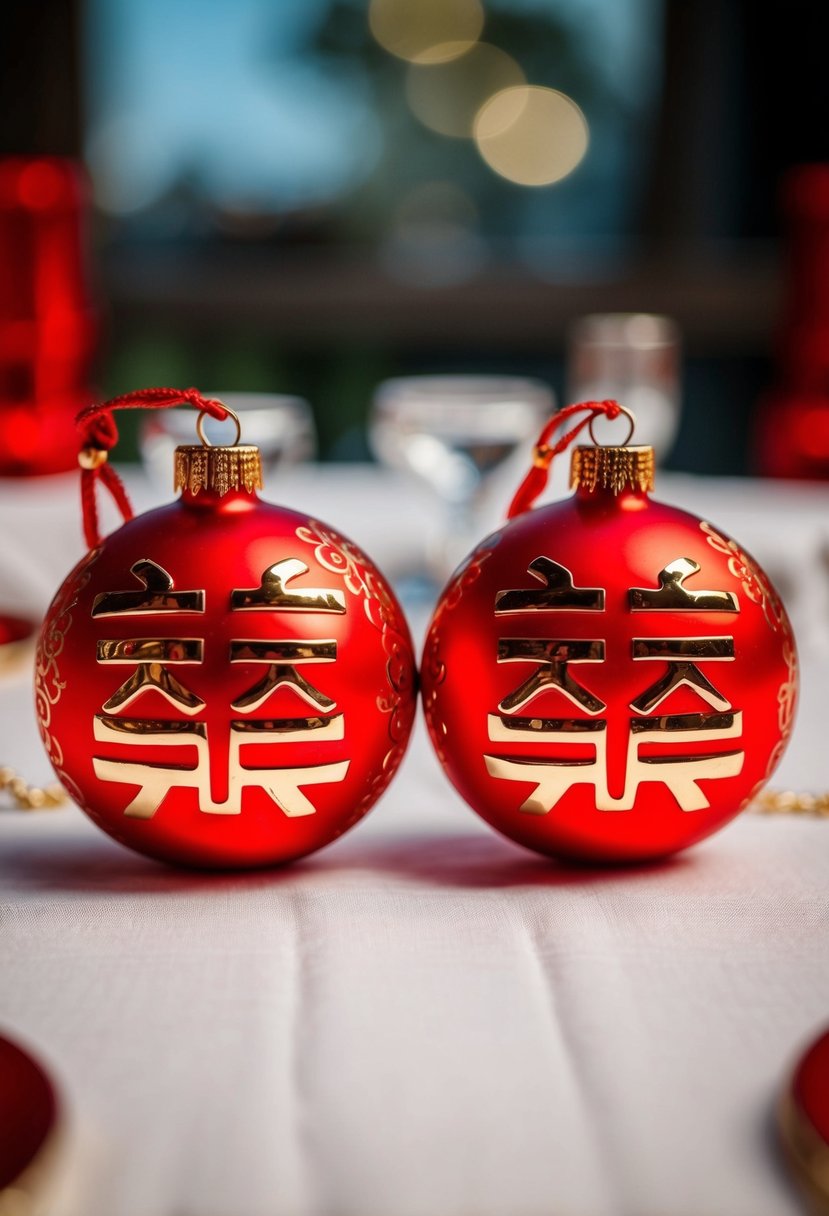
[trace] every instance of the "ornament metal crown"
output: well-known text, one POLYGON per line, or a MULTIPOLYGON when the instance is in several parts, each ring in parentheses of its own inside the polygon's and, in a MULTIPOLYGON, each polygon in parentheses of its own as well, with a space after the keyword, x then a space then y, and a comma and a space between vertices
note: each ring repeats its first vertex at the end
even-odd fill
POLYGON ((202 491, 211 491, 222 497, 233 490, 243 489, 249 493, 263 486, 261 458, 259 449, 253 445, 211 446, 201 445, 178 446, 175 451, 174 480, 174 490, 187 490, 194 495, 202 491))
POLYGON ((618 494, 627 489, 650 492, 654 489, 655 452, 651 446, 578 446, 572 452, 570 485, 573 489, 584 487, 592 491, 599 487, 618 494))

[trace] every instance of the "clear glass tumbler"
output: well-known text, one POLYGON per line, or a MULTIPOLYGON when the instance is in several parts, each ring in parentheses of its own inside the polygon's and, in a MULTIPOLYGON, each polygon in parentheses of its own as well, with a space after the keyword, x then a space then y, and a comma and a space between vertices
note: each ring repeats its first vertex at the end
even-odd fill
MULTIPOLYGON (((679 329, 674 321, 663 315, 640 313, 589 314, 577 320, 569 330, 567 344, 567 381, 569 402, 614 398, 632 411, 636 417, 635 443, 652 444, 658 462, 664 460, 674 443, 679 427, 681 408, 681 345, 679 329)), ((617 432, 611 424, 599 419, 594 429, 600 441, 614 443, 617 432)))

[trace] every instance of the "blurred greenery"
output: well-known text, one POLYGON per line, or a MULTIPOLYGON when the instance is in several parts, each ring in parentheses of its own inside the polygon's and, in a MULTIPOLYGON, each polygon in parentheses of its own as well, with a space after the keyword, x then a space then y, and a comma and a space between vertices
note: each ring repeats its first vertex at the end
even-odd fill
MULTIPOLYGON (((323 459, 361 460, 370 458, 365 432, 367 413, 374 387, 397 368, 394 356, 388 351, 351 345, 332 348, 321 358, 318 350, 278 349, 263 335, 243 334, 230 324, 225 332, 209 337, 172 334, 159 328, 127 329, 119 334, 106 357, 100 381, 101 396, 106 398, 147 385, 195 386, 204 392, 240 392, 287 393, 307 398, 314 412, 320 455, 323 459)), ((138 436, 142 420, 141 412, 124 412, 118 415, 119 436, 118 460, 139 460, 138 436)))

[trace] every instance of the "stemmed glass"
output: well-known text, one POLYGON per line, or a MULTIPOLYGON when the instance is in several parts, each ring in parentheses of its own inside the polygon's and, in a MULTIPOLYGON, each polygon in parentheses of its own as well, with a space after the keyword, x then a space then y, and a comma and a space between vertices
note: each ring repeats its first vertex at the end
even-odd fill
POLYGON ((480 511, 495 475, 523 445, 530 445, 556 406, 552 388, 538 380, 489 376, 446 375, 400 377, 379 384, 372 403, 369 432, 372 449, 383 465, 414 474, 431 487, 444 506, 445 527, 429 563, 432 577, 441 581, 481 535, 480 511))

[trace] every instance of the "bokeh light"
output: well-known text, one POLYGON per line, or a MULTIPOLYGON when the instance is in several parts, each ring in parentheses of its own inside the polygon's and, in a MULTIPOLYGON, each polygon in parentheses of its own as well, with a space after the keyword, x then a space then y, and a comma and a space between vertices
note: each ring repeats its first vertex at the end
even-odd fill
POLYGON ((561 180, 576 168, 586 153, 589 141, 588 125, 582 112, 575 102, 560 91, 539 86, 517 85, 498 92, 483 104, 474 121, 474 138, 481 156, 497 174, 515 183, 526 186, 545 186, 561 180))
POLYGON ((421 64, 440 63, 462 56, 477 42, 484 25, 484 12, 480 0, 371 0, 369 11, 369 24, 373 36, 384 49, 402 59, 421 64))
POLYGON ((448 62, 410 65, 407 73, 406 88, 407 100, 413 112, 424 125, 444 136, 467 137, 472 135, 476 115, 487 100, 494 94, 525 82, 524 74, 514 59, 498 47, 478 42, 461 57, 448 62))

